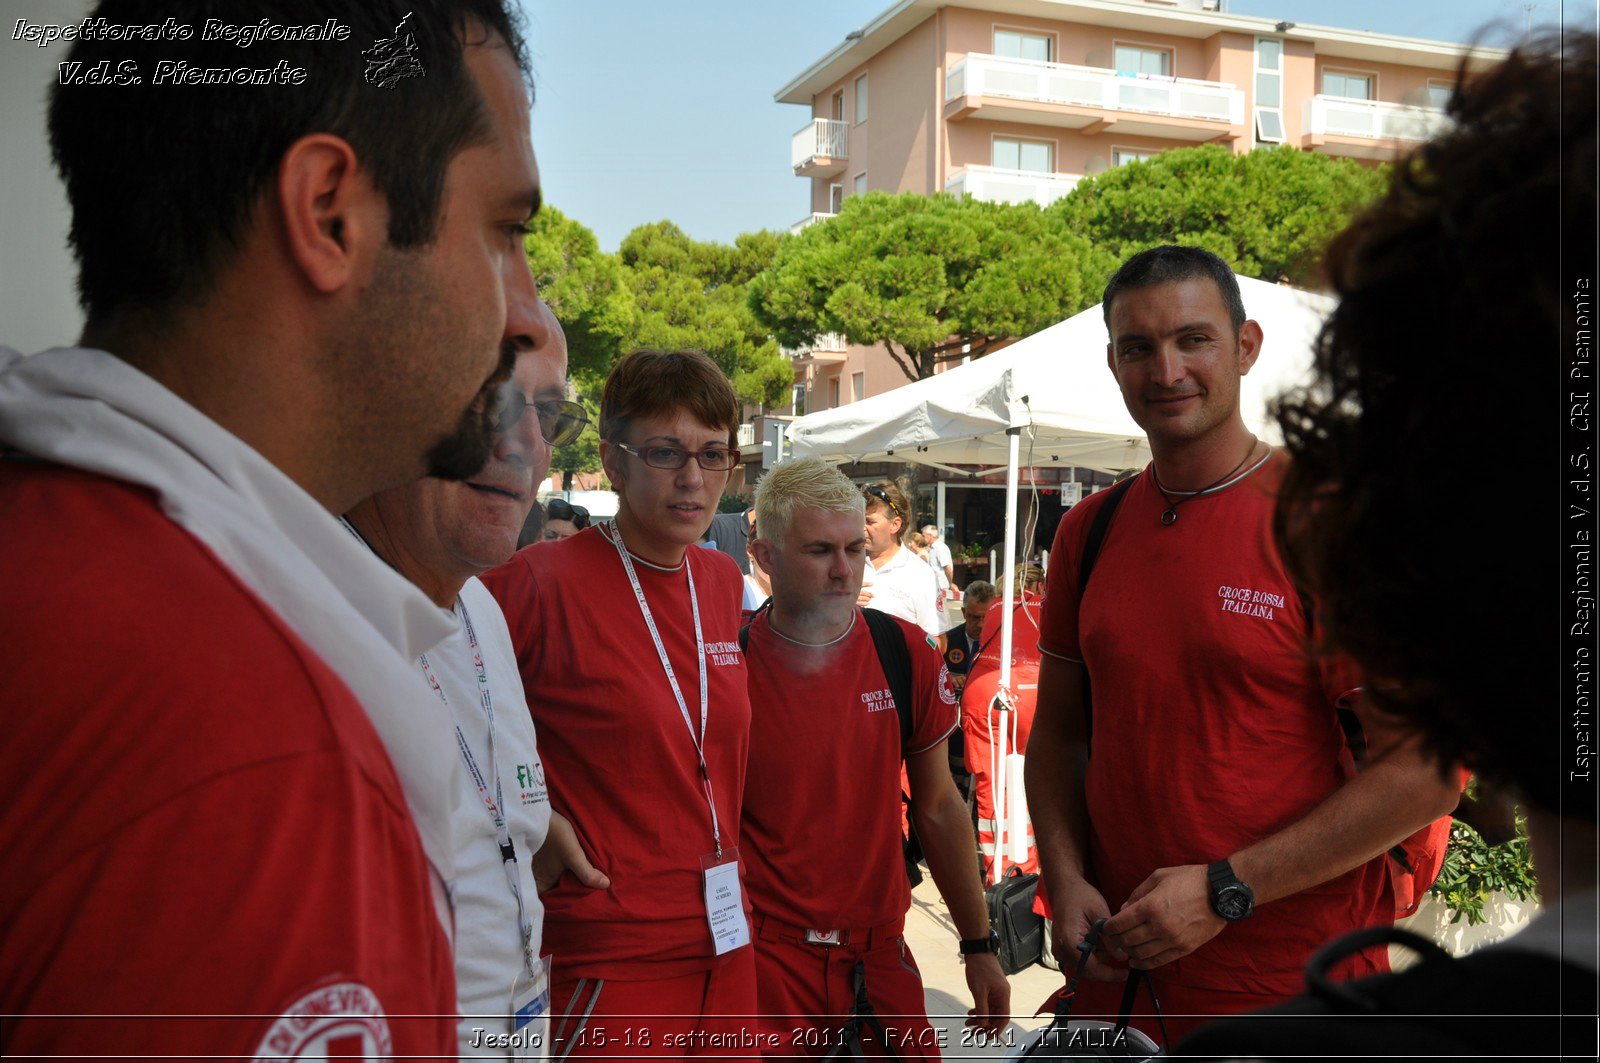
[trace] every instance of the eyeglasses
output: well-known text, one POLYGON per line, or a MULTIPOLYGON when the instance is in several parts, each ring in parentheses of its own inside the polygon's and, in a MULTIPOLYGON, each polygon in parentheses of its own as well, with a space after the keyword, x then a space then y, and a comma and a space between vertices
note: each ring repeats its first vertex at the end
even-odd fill
POLYGON ((636 456, 653 468, 675 470, 684 468, 691 456, 702 469, 718 472, 727 471, 740 464, 741 454, 736 450, 724 447, 709 447, 692 453, 684 448, 671 446, 650 446, 637 449, 622 443, 613 443, 620 449, 636 456))
POLYGON ((579 531, 589 527, 591 519, 591 515, 585 507, 571 504, 564 499, 554 498, 547 502, 546 509, 548 519, 572 522, 579 531))
POLYGON ((867 494, 888 506, 895 514, 903 520, 905 516, 898 505, 894 502, 885 490, 875 485, 867 485, 862 490, 867 494))
POLYGON ((554 447, 575 442, 588 422, 587 414, 581 404, 567 400, 552 400, 530 401, 520 392, 508 384, 497 391, 491 413, 494 432, 506 433, 519 422, 528 408, 534 409, 538 420, 540 434, 544 441, 554 447))

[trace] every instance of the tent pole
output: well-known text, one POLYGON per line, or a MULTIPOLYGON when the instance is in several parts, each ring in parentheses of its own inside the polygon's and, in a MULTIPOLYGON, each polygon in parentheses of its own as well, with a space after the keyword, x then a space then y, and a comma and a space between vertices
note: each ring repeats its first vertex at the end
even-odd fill
POLYGON ((999 680, 1001 688, 1009 690, 1013 636, 1013 602, 1015 591, 1017 500, 1019 484, 1020 428, 1014 427, 1007 430, 1009 453, 1004 525, 1006 540, 1004 546, 1004 566, 1000 574, 1002 583, 1001 600, 1005 605, 1002 619, 999 680))
POLYGON ((1015 592, 1017 496, 1019 487, 1020 427, 1008 428, 1008 457, 1005 520, 1004 568, 1000 574, 1002 611, 999 680, 997 695, 1000 725, 996 730, 1001 746, 995 748, 999 755, 995 757, 998 768, 991 779, 994 848, 994 859, 991 865, 993 883, 998 883, 1002 874, 1008 847, 1009 805, 1017 798, 1006 791, 1006 755, 1015 751, 1008 748, 1014 729, 1013 716, 1016 710, 1010 692, 1014 612, 1013 601, 1015 592))

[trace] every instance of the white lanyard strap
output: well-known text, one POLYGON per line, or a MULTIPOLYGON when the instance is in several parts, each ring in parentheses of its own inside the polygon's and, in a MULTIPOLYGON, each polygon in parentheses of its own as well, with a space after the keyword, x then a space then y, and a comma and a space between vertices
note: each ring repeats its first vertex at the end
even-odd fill
POLYGON ((697 731, 657 626, 645 596, 630 554, 623 543, 617 523, 614 519, 607 523, 610 537, 621 559, 670 686, 691 737, 698 760, 698 767, 710 812, 716 855, 721 859, 720 830, 709 772, 704 753, 704 740, 708 716, 708 692, 706 658, 700 614, 692 569, 686 552, 684 560, 684 568, 687 576, 693 621, 698 666, 700 719, 697 731))
POLYGON ((491 690, 482 651, 464 601, 458 597, 457 601, 478 681, 481 708, 488 721, 488 758, 494 781, 492 796, 487 780, 472 751, 449 700, 431 667, 426 654, 419 655, 418 660, 427 681, 451 715, 462 760, 477 789, 496 832, 496 839, 508 885, 517 905, 517 918, 529 971, 533 971, 532 926, 527 916, 518 873, 518 857, 504 812, 503 792, 495 754, 496 726, 491 690))
MULTIPOLYGON (((517 855, 507 822, 503 814, 503 796, 495 753, 495 721, 491 691, 483 656, 464 601, 458 596, 457 603, 471 650, 480 692, 480 705, 488 720, 488 757, 495 777, 493 795, 460 726, 450 702, 432 669, 426 654, 419 655, 418 660, 424 677, 451 715, 460 753, 495 828, 496 838, 508 884, 517 905, 519 930, 523 941, 524 957, 530 973, 534 971, 532 925, 527 916, 518 874, 517 855)), ((340 523, 358 540, 383 561, 382 555, 377 553, 346 518, 341 516, 340 523)))

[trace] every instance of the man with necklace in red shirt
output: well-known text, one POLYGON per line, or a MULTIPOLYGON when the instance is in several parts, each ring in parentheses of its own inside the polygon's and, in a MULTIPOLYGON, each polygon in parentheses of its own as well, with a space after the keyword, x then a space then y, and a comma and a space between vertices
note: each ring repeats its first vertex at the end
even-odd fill
MULTIPOLYGON (((1205 1016, 1261 1007, 1299 992, 1302 967, 1317 945, 1362 926, 1392 922, 1395 907, 1383 855, 1395 843, 1453 808, 1458 795, 1414 741, 1394 741, 1375 720, 1363 718, 1370 750, 1363 770, 1354 776, 1335 709, 1342 701, 1361 709, 1355 684, 1312 655, 1310 619, 1272 541, 1270 517, 1285 461, 1249 431, 1240 412, 1240 381, 1262 352, 1263 330, 1246 316, 1235 276, 1219 258, 1197 248, 1161 247, 1131 257, 1110 280, 1103 301, 1109 336, 1107 359, 1132 416, 1148 433, 1154 461, 1120 493, 1101 491, 1072 510, 1058 528, 1041 622, 1039 699, 1027 754, 1027 789, 1046 890, 1054 909, 1057 955, 1070 956, 1095 919, 1107 918, 1103 945, 1086 969, 1074 1013, 1116 1012, 1128 966, 1145 969, 1166 1013, 1205 1016), (1092 524, 1107 503, 1117 503, 1087 584, 1079 577, 1092 524), (1092 727, 1085 680, 1092 679, 1092 727)), ((1352 957, 1337 973, 1348 976, 1387 969, 1377 947, 1352 957)), ((1166 1022, 1173 1039, 1198 1023, 1192 1017, 1166 1022)))

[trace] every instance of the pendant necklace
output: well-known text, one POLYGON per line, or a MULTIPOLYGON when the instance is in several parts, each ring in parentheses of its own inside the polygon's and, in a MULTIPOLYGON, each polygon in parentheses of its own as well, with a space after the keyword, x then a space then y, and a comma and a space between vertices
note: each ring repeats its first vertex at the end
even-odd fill
POLYGON ((1222 490, 1256 471, 1271 457, 1272 449, 1268 443, 1266 454, 1257 462, 1244 472, 1240 472, 1260 441, 1253 436, 1251 446, 1239 463, 1212 484, 1195 492, 1168 492, 1161 484, 1153 463, 1151 469, 1154 486, 1168 504, 1160 519, 1163 526, 1171 526, 1177 521, 1177 506, 1192 499, 1222 490))

